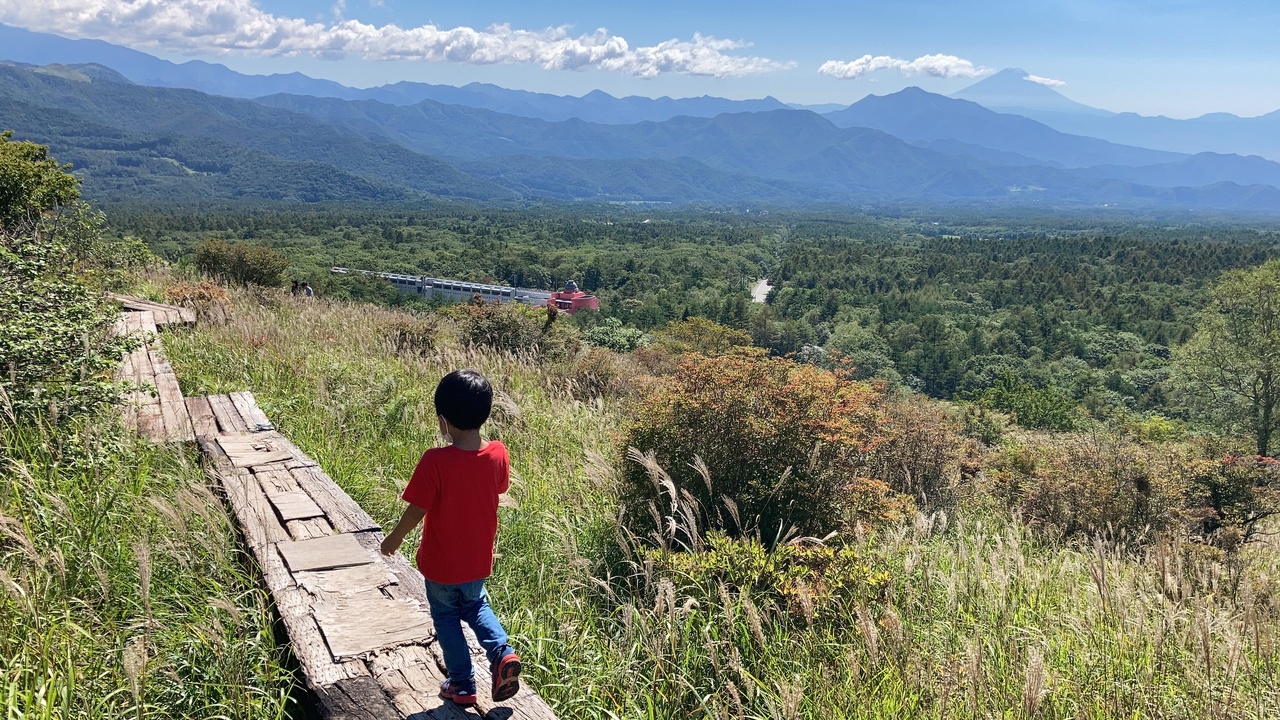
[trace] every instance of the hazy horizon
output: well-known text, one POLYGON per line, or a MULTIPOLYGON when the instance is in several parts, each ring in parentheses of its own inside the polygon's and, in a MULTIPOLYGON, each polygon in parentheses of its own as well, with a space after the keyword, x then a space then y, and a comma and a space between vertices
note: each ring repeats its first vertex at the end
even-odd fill
POLYGON ((408 81, 455 85, 483 82, 514 89, 580 96, 598 88, 615 96, 760 98, 770 95, 789 104, 848 104, 871 94, 883 95, 914 85, 936 93, 951 94, 1003 68, 1016 67, 1077 102, 1112 111, 1187 118, 1220 111, 1251 117, 1280 109, 1280 63, 1274 62, 1273 31, 1280 23, 1280 7, 1257 0, 1244 0, 1226 8, 1192 0, 1052 1, 1033 8, 1007 0, 990 0, 962 7, 936 0, 886 6, 861 1, 837 5, 805 0, 784 7, 748 0, 729 12, 662 0, 642 6, 606 6, 574 0, 530 5, 502 0, 480 4, 412 5, 390 0, 344 0, 322 5, 294 0, 54 0, 38 3, 0 0, 0 23, 66 37, 99 39, 177 62, 200 58, 250 75, 297 72, 359 88, 408 81))

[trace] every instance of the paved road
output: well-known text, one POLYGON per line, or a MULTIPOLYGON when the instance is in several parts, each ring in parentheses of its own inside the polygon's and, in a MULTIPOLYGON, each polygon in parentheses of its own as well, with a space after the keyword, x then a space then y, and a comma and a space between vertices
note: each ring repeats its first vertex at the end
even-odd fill
POLYGON ((767 296, 772 287, 766 278, 760 278, 752 288, 751 292, 754 302, 761 303, 766 302, 767 296))

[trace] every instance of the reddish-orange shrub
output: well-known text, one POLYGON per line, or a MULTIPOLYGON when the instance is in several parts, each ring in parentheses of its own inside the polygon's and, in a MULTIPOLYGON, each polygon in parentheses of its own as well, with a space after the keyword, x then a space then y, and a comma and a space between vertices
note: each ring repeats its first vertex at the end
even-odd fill
POLYGON ((627 525, 644 534, 661 528, 660 535, 696 544, 701 533, 714 527, 734 536, 758 530, 767 544, 793 529, 803 535, 823 535, 853 520, 882 521, 899 514, 911 504, 880 478, 868 476, 867 458, 897 432, 882 408, 882 395, 873 387, 816 367, 777 358, 690 356, 680 362, 675 373, 663 379, 640 401, 636 418, 625 434, 625 445, 652 456, 649 462, 627 461, 623 475, 627 525))

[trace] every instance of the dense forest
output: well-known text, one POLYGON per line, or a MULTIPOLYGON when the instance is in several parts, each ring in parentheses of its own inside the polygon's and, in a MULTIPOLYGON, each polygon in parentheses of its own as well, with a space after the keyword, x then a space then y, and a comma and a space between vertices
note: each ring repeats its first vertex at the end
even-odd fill
POLYGON ((1207 285, 1225 270, 1255 266, 1280 254, 1280 230, 1243 224, 1021 217, 940 222, 926 215, 875 216, 842 211, 796 213, 665 209, 629 206, 488 209, 443 204, 431 207, 350 209, 125 207, 111 210, 118 232, 137 235, 170 261, 188 262, 199 243, 214 239, 271 247, 290 259, 286 276, 310 282, 320 293, 395 304, 418 302, 378 280, 330 275, 331 265, 543 288, 557 287, 571 279, 602 298, 601 314, 576 318, 584 328, 610 317, 645 332, 688 317, 702 317, 749 333, 755 345, 825 366, 852 366, 857 376, 885 378, 938 398, 982 401, 1006 412, 1028 402, 1059 404, 1062 411, 1025 421, 1047 427, 1071 427, 1075 405, 1099 417, 1138 412, 1185 415, 1168 369, 1172 350, 1191 336, 1207 285), (752 303, 748 288, 760 276, 775 284, 766 305, 752 303))

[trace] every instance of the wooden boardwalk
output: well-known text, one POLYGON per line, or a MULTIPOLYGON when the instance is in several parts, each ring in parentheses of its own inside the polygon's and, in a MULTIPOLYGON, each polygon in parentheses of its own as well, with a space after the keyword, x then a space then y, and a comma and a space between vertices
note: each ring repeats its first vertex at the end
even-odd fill
POLYGON ((378 551, 383 535, 378 524, 311 460, 276 430, 248 392, 186 399, 201 449, 210 457, 250 549, 257 560, 292 641, 293 651, 325 718, 414 718, 518 717, 552 720, 555 716, 537 695, 523 685, 516 697, 498 706, 489 699, 490 677, 486 659, 471 636, 480 702, 470 713, 438 697, 439 684, 445 679, 442 654, 437 647, 421 576, 400 554, 387 558, 378 551))
POLYGON ((192 309, 163 304, 139 298, 112 293, 106 293, 109 298, 120 303, 125 312, 152 312, 156 325, 194 325, 196 321, 196 313, 192 309))
POLYGON ((115 332, 120 335, 140 337, 142 343, 139 348, 124 357, 116 375, 117 381, 129 381, 134 389, 125 398, 124 417, 126 426, 157 442, 194 441, 193 427, 180 391, 177 377, 165 357, 158 331, 158 326, 172 324, 192 324, 195 315, 190 309, 165 306, 130 298, 116 323, 115 332), (130 309, 144 304, 158 309, 130 309))
POLYGON ((278 432, 249 392, 183 398, 158 336, 159 325, 195 323, 193 311, 129 297, 112 296, 124 306, 115 332, 142 337, 143 344, 125 358, 116 378, 136 384, 125 410, 126 423, 155 442, 195 441, 210 461, 248 546, 259 565, 321 718, 336 720, 434 720, 476 718, 554 720, 556 715, 524 683, 515 697, 497 706, 488 695, 491 682, 487 661, 470 631, 466 631, 475 664, 479 703, 469 711, 438 697, 439 685, 445 678, 442 653, 436 643, 422 578, 403 556, 383 557, 378 550, 383 537, 380 526, 302 451, 278 432))

